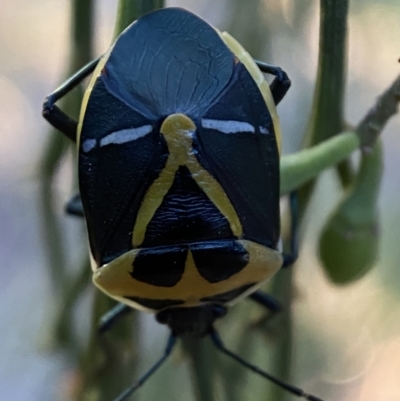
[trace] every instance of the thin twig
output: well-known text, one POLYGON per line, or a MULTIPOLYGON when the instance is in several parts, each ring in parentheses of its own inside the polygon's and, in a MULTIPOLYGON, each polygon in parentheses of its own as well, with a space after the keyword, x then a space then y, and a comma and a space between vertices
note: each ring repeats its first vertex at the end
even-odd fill
POLYGON ((356 131, 360 138, 362 148, 370 148, 375 142, 386 124, 391 117, 397 113, 400 100, 400 74, 382 95, 380 95, 375 105, 370 110, 357 126, 356 131))

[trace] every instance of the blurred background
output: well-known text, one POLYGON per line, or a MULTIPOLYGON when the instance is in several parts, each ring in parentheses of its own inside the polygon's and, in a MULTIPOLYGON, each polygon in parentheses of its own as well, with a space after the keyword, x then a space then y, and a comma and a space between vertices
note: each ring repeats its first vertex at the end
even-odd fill
MULTIPOLYGON (((63 284, 54 285, 54 271, 49 268, 49 242, 43 216, 41 160, 49 140, 50 129, 40 115, 44 97, 61 83, 68 64, 71 6, 69 0, 14 0, 0 2, 0 253, 0 400, 30 401, 49 400, 70 400, 79 384, 78 361, 60 345, 54 334, 63 284)), ((379 258, 374 269, 356 283, 338 287, 330 283, 320 266, 316 244, 322 225, 340 197, 339 185, 334 174, 329 171, 321 175, 305 221, 299 261, 295 267, 294 279, 292 362, 290 368, 291 382, 329 401, 394 401, 400 399, 400 201, 400 114, 390 120, 382 135, 384 147, 384 172, 379 201, 381 242, 379 258)), ((191 10, 222 30, 228 30, 259 58, 285 68, 292 80, 292 89, 279 107, 285 154, 295 152, 301 145, 310 113, 317 65, 319 9, 317 0, 212 0, 196 1, 167 1, 167 6, 179 6, 191 10)), ((376 99, 400 73, 400 5, 398 0, 351 0, 349 20, 349 54, 344 116, 349 124, 357 124, 376 99)), ((55 224, 60 230, 60 265, 69 267, 66 275, 80 273, 87 250, 84 226, 79 220, 63 215, 64 204, 72 194, 75 181, 72 152, 63 158, 52 188, 55 207, 55 224)), ((235 349, 239 340, 235 333, 249 332, 240 341, 252 346, 244 352, 251 361, 260 362, 267 359, 273 364, 275 344, 279 339, 279 326, 268 336, 255 335, 239 317, 245 315, 255 320, 262 314, 259 308, 248 301, 243 301, 220 329, 229 347, 235 349)), ((136 394, 139 400, 197 400, 187 361, 178 350, 164 369, 136 394)), ((135 320, 135 338, 139 346, 137 372, 142 372, 161 354, 168 331, 150 316, 140 314, 135 320)), ((98 0, 94 2, 95 56, 103 53, 111 43, 116 15, 116 1, 98 0)), ((91 298, 94 292, 88 272, 87 283, 76 306, 73 322, 78 342, 84 347, 90 324, 91 298)), ((270 385, 239 368, 242 399, 269 400, 270 385)), ((215 400, 229 399, 228 384, 221 379, 216 386, 215 400)), ((221 369, 229 369, 232 362, 223 360, 221 369)))

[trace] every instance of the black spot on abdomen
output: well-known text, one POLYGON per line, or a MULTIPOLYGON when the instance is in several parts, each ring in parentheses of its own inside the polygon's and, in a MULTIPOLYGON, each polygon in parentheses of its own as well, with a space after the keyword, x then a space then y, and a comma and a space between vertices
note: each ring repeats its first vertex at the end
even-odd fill
POLYGON ((133 271, 130 275, 136 280, 157 286, 164 287, 172 287, 179 282, 184 272, 187 255, 187 248, 169 247, 164 248, 146 249, 140 251, 133 262, 133 271))
POLYGON ((201 276, 211 283, 223 281, 242 270, 249 263, 249 255, 242 245, 234 240, 229 241, 219 241, 211 245, 209 244, 197 244, 191 247, 191 250, 195 264, 201 276))

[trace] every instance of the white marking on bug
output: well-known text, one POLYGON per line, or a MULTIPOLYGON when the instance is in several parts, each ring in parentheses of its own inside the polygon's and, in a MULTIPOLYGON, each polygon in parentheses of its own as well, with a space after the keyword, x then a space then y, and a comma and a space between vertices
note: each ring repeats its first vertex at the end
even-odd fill
POLYGON ((110 134, 101 139, 100 144, 101 147, 111 144, 121 144, 136 140, 150 133, 153 129, 152 125, 146 125, 135 128, 124 129, 110 134))
POLYGON ((262 134, 269 134, 270 132, 268 128, 261 126, 260 125, 259 129, 262 134))
POLYGON ((96 145, 96 140, 94 139, 87 139, 87 140, 83 142, 82 147, 83 152, 87 153, 88 152, 92 150, 96 145))
POLYGON ((202 127, 208 129, 214 129, 223 133, 229 134, 232 133, 248 132, 255 133, 255 127, 249 123, 245 122, 230 120, 222 120, 206 119, 202 119, 202 127))

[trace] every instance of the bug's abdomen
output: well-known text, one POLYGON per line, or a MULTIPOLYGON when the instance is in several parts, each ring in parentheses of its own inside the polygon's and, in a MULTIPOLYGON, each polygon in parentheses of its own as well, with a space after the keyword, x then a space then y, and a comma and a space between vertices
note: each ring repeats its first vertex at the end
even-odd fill
POLYGON ((240 240, 218 240, 193 243, 131 250, 95 271, 93 277, 94 283, 107 294, 117 300, 139 308, 156 311, 172 305, 189 307, 197 306, 203 303, 232 303, 239 296, 248 291, 254 291, 278 270, 282 263, 282 257, 279 252, 250 241, 240 240))

